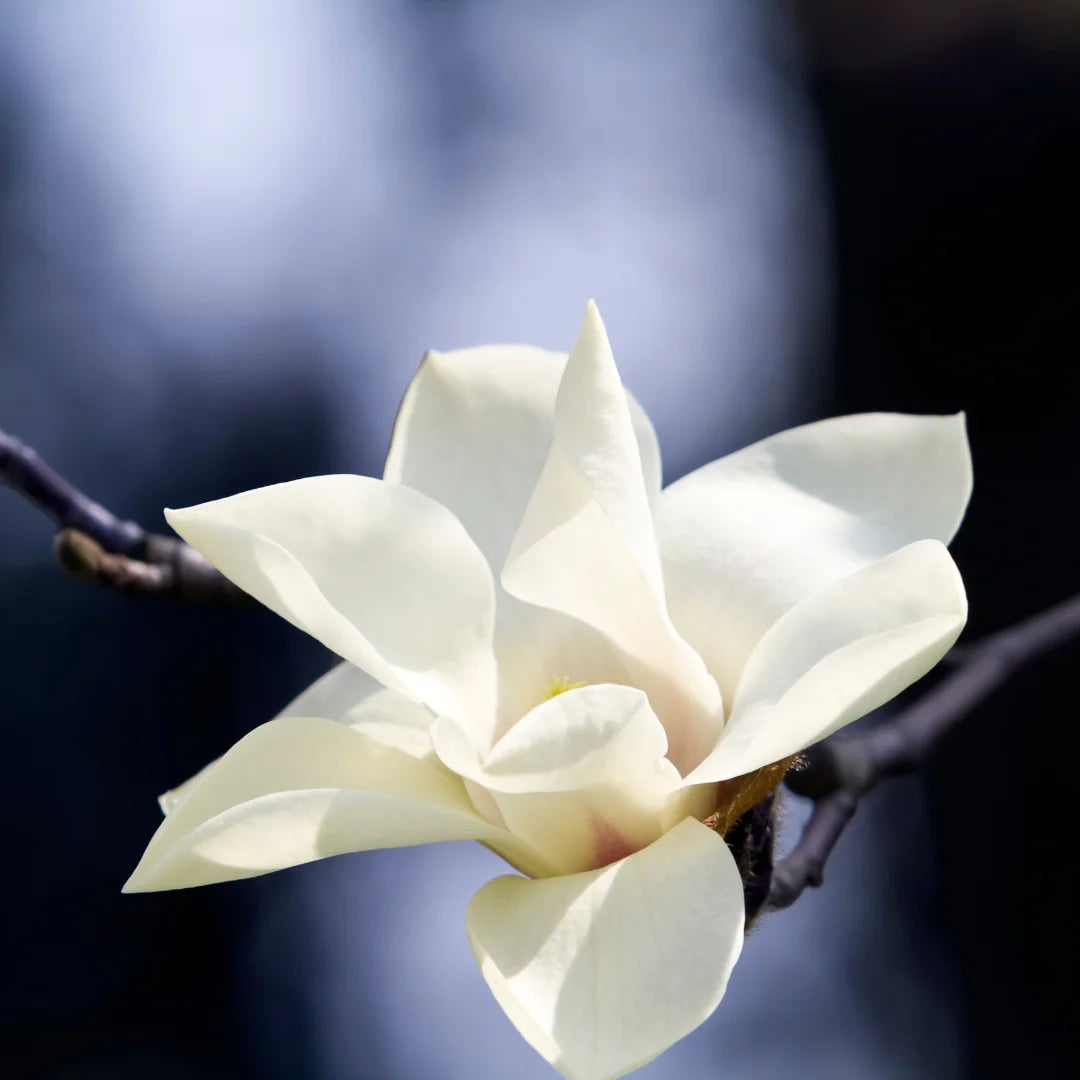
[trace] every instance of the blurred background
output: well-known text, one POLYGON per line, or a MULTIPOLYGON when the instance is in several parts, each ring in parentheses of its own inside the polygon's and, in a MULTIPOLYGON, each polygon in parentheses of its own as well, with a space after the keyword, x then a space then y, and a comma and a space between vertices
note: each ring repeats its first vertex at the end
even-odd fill
MULTIPOLYGON (((321 471, 380 472, 396 405, 424 350, 505 340, 569 348, 590 295, 603 311, 625 381, 656 421, 668 479, 782 426, 858 410, 969 411, 977 494, 955 550, 972 598, 972 639, 1080 589, 1077 538, 1080 264, 1080 5, 1070 0, 686 0, 512 4, 478 0, 155 0, 0 0, 0 422, 118 514, 161 529, 161 510, 321 471)), ((97 591, 68 579, 52 564, 48 523, 0 489, 0 727, 7 876, 0 894, 0 1063, 11 1078, 538 1079, 554 1075, 504 1020, 473 964, 462 927, 467 900, 500 864, 475 844, 344 857, 260 879, 185 893, 122 897, 119 890, 160 818, 154 799, 273 714, 331 661, 315 644, 263 613, 169 608, 97 591)), ((1070 930, 1060 882, 1076 742, 1075 654, 1043 661, 968 723, 924 773, 876 792, 842 841, 824 886, 753 933, 717 1016, 640 1074, 644 1078, 953 1078, 1063 1075, 1072 1056, 1070 930)))

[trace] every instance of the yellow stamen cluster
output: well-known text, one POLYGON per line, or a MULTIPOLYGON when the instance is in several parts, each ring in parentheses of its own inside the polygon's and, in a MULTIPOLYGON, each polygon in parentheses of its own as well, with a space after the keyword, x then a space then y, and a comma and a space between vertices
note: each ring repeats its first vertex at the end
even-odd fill
POLYGON ((553 676, 552 681, 545 687, 544 694, 544 700, 549 700, 554 697, 567 691, 583 687, 587 684, 582 681, 578 682, 572 681, 566 676, 553 676))

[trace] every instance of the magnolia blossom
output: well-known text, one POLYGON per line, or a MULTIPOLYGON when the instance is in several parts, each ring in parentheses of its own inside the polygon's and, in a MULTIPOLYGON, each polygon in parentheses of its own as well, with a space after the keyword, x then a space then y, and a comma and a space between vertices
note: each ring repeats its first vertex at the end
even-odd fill
POLYGON ((166 514, 175 530, 234 582, 337 654, 344 662, 161 803, 166 816, 126 887, 130 891, 178 888, 250 876, 354 850, 473 838, 502 855, 518 872, 481 887, 466 911, 466 930, 481 971, 506 1014, 535 1049, 571 1080, 605 1080, 633 1071, 702 1023, 718 1005, 744 939, 743 883, 722 834, 746 799, 775 785, 788 758, 889 699, 927 671, 953 644, 967 617, 963 584, 945 547, 962 518, 971 485, 963 418, 864 414, 799 427, 711 463, 663 490, 657 440, 648 419, 620 382, 601 317, 592 303, 570 356, 526 347, 487 347, 427 355, 405 396, 381 480, 345 474, 297 480, 166 514))

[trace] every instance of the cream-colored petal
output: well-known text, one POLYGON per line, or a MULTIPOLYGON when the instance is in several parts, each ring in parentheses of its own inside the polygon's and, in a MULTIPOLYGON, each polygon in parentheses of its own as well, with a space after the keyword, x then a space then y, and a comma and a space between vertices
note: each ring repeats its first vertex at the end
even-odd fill
MULTIPOLYGON (((442 353, 429 351, 405 394, 395 426, 383 478, 418 489, 452 510, 497 570, 501 568, 552 443, 556 395, 568 355, 525 346, 489 346, 442 353)), ((649 498, 654 500, 660 492, 661 468, 658 444, 651 422, 636 401, 626 395, 649 498)))
POLYGON ((413 490, 365 477, 343 475, 310 478, 259 489, 187 509, 165 511, 171 526, 237 585, 385 685, 467 723, 489 724, 495 708, 495 675, 493 650, 494 586, 486 561, 455 517, 437 502, 413 490))
MULTIPOLYGON (((590 301, 581 330, 564 370, 556 398, 552 446, 521 522, 504 569, 504 582, 512 583, 532 559, 549 559, 544 547, 550 533, 579 529, 585 536, 600 528, 618 540, 652 592, 662 595, 662 576, 643 470, 626 399, 604 327, 595 304, 590 301), (575 519, 588 510, 587 520, 575 525, 575 519)), ((509 590, 523 599, 568 611, 564 603, 544 603, 550 594, 528 595, 539 591, 535 583, 525 580, 509 590)), ((561 574, 548 588, 561 598, 565 589, 561 574)), ((565 567, 563 575, 573 575, 575 566, 565 567)))
POLYGON ((700 823, 689 818, 650 846, 621 861, 596 871, 537 881, 502 876, 480 890, 469 906, 465 922, 474 954, 498 1002, 527 1041, 569 1080, 613 1080, 644 1064, 707 1020, 720 1001, 742 945, 744 916, 742 886, 738 871, 722 838, 700 823))
POLYGON ((328 719, 288 717, 269 722, 254 730, 196 778, 183 799, 170 810, 124 889, 131 892, 179 888, 247 877, 341 853, 446 840, 476 839, 493 844, 507 840, 504 832, 483 820, 473 807, 460 780, 434 760, 422 761, 328 719))
POLYGON ((171 813, 185 800, 204 777, 217 763, 219 759, 215 759, 177 786, 159 795, 157 801, 162 814, 166 816, 171 813))
POLYGON ((280 712, 279 716, 310 716, 327 718, 346 725, 371 737, 377 742, 398 748, 417 758, 425 758, 433 753, 429 730, 435 715, 423 705, 384 687, 364 671, 346 662, 337 665, 305 690, 280 712))
POLYGON ((504 592, 500 594, 496 636, 496 651, 499 672, 501 724, 491 740, 477 749, 485 751, 526 713, 549 698, 553 686, 608 683, 638 686, 633 676, 637 665, 606 636, 579 620, 561 613, 519 601, 504 592))
POLYGON ((437 754, 448 767, 489 792, 507 829, 542 853, 557 873, 571 873, 607 864, 653 843, 672 822, 690 814, 706 816, 716 795, 707 788, 685 788, 676 767, 665 757, 667 737, 644 692, 627 686, 597 685, 564 691, 526 714, 486 755, 479 754, 464 731, 445 717, 437 720, 431 731, 437 754))
POLYGON ((788 609, 824 586, 918 539, 950 540, 961 520, 971 491, 971 464, 963 416, 912 416, 892 414, 866 414, 828 420, 784 432, 701 468, 664 490, 656 510, 669 612, 679 630, 704 658, 728 700, 752 650, 766 630, 788 609))
MULTIPOLYGON (((690 741, 680 736, 701 730, 685 723, 700 707, 678 677, 680 665, 665 666, 654 657, 640 658, 629 655, 604 634, 580 620, 559 612, 520 602, 505 594, 501 595, 496 640, 501 692, 500 724, 489 741, 476 744, 483 752, 526 713, 546 699, 554 686, 611 683, 644 689, 669 736, 669 758, 688 768, 697 763, 715 744, 715 735, 708 724, 690 741)), ((703 679, 708 677, 701 659, 694 659, 697 673, 703 679)))
POLYGON ((643 771, 664 758, 668 744, 664 729, 650 707, 646 694, 635 688, 616 685, 593 685, 564 691, 535 707, 507 732, 483 758, 460 740, 464 734, 449 720, 437 720, 432 732, 438 755, 452 770, 484 784, 489 789, 509 792, 566 791, 601 782, 617 781, 630 773, 643 771), (447 741, 447 734, 456 729, 457 734, 447 741))
POLYGON ((569 360, 557 395, 553 443, 506 560, 500 580, 508 592, 519 599, 572 616, 604 634, 639 667, 651 669, 649 695, 668 732, 672 759, 682 770, 694 766, 713 745, 723 723, 719 690, 699 657, 677 633, 667 614, 652 515, 625 397, 602 322, 592 302, 569 360))
MULTIPOLYGON (((319 717, 345 724, 373 738, 376 742, 402 750, 417 758, 429 757, 434 753, 428 729, 435 717, 423 705, 390 690, 356 667, 346 662, 337 665, 307 688, 284 708, 277 717, 319 717)), ((158 797, 158 801, 164 815, 172 812, 216 762, 211 762, 188 780, 158 797)))
POLYGON ((729 722, 713 754, 691 776, 692 782, 726 780, 788 757, 891 699, 933 667, 953 644, 964 626, 967 612, 966 598, 958 571, 944 546, 936 540, 923 540, 910 545, 830 585, 793 607, 762 637, 744 669, 737 688, 729 722))

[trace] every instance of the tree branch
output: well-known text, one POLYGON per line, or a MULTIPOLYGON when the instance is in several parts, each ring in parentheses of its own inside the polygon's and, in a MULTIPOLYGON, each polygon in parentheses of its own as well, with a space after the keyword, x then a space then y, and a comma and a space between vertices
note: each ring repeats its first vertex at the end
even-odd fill
POLYGON ((955 725, 1030 662, 1080 636, 1080 596, 1074 597, 964 649, 962 662, 931 691, 887 721, 861 734, 829 738, 804 752, 802 765, 786 774, 785 783, 789 789, 816 801, 811 817, 793 852, 774 866, 766 909, 777 910, 792 905, 807 887, 822 885, 824 866, 842 832, 854 814, 860 798, 885 778, 909 771, 920 765, 955 725))
POLYGON ((31 503, 58 527, 54 550, 61 565, 76 576, 127 594, 138 594, 191 603, 258 606, 253 599, 226 579, 190 546, 173 537, 147 532, 134 522, 121 520, 85 495, 45 463, 34 451, 0 428, 0 480, 31 503))

